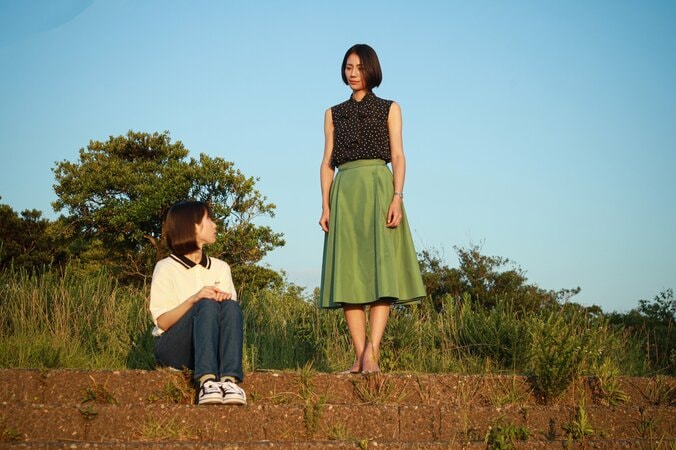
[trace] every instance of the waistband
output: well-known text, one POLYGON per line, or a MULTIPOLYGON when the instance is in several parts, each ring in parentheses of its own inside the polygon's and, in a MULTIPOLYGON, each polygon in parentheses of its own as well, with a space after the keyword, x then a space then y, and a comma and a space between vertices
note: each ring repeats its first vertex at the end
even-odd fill
POLYGON ((338 167, 339 171, 368 166, 383 165, 387 164, 385 160, 379 159, 361 159, 347 162, 342 164, 338 167))

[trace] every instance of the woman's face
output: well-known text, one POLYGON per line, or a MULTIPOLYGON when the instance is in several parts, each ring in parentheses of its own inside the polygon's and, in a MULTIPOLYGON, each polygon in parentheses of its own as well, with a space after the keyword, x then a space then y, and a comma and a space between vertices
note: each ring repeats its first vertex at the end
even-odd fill
POLYGON ((346 63, 345 70, 345 76, 351 88, 354 92, 365 90, 366 88, 365 82, 362 76, 361 64, 360 59, 358 55, 353 53, 348 56, 346 63))
POLYGON ((211 244, 216 241, 217 227, 216 223, 209 217, 208 213, 205 212, 204 216, 199 224, 195 224, 196 230, 196 241, 201 248, 203 244, 211 244))

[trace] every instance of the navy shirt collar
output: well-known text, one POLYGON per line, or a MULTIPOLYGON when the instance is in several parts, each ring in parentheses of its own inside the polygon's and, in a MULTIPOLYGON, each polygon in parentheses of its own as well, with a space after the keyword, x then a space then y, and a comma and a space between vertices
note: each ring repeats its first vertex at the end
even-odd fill
MULTIPOLYGON (((197 264, 190 259, 183 255, 178 255, 171 253, 170 257, 182 265, 187 269, 194 268, 197 264)), ((211 264, 210 258, 203 252, 202 257, 198 264, 208 269, 209 269, 211 264)))

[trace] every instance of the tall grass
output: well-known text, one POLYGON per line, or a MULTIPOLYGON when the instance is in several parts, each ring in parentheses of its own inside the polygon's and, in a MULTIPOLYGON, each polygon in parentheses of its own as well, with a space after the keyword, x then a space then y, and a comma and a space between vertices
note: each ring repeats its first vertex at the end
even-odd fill
MULTIPOLYGON (((554 395, 575 376, 590 374, 604 361, 610 361, 623 375, 642 375, 649 370, 640 346, 619 329, 611 328, 603 317, 593 317, 570 305, 559 305, 534 314, 523 314, 512 302, 500 301, 490 311, 475 305, 468 298, 457 300, 447 296, 438 311, 428 301, 416 306, 393 309, 381 350, 381 367, 387 371, 482 373, 487 372, 527 374, 533 377, 537 388, 554 395)), ((84 275, 67 270, 63 274, 49 273, 38 276, 16 271, 0 272, 0 367, 153 368, 151 321, 147 308, 148 289, 122 286, 104 272, 93 275, 84 275)), ((286 285, 279 289, 239 293, 245 320, 244 370, 269 369, 294 369, 311 364, 318 371, 344 370, 352 364, 353 354, 342 312, 338 310, 321 310, 294 285, 286 285)))
POLYGON ((350 344, 344 332, 344 322, 340 316, 322 311, 309 302, 302 299, 297 289, 285 287, 278 290, 269 290, 252 293, 244 293, 240 299, 245 321, 245 365, 250 369, 274 369, 300 368, 311 362, 315 369, 325 371, 333 371, 337 364, 347 365, 348 352, 350 344))
POLYGON ((104 272, 85 277, 67 269, 62 273, 29 274, 23 271, 7 271, 0 273, 0 315, 2 319, 0 330, 0 367, 33 367, 122 368, 130 365, 141 366, 152 366, 152 354, 148 356, 149 334, 149 319, 143 290, 118 285, 114 278, 104 272))

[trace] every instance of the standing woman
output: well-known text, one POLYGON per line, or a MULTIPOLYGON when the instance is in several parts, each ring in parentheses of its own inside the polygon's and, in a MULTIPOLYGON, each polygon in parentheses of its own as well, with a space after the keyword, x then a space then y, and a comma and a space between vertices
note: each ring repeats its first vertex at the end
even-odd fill
POLYGON ((242 361, 243 329, 242 314, 228 264, 221 260, 207 256, 202 246, 216 242, 217 225, 213 222, 210 209, 205 203, 196 201, 183 201, 175 204, 168 211, 163 228, 163 233, 172 254, 156 263, 152 278, 149 309, 156 327, 152 333, 157 337, 155 345, 155 358, 160 365, 178 369, 187 368, 193 370, 195 381, 199 385, 198 404, 246 404, 246 393, 236 384, 243 380, 242 361))
POLYGON ((322 213, 319 223, 325 233, 320 299, 320 306, 324 308, 342 307, 357 358, 348 372, 378 372, 380 344, 393 304, 405 304, 417 302, 426 295, 403 205, 405 169, 405 159, 403 150, 401 109, 397 103, 376 97, 371 90, 381 84, 382 74, 377 55, 369 45, 357 44, 347 50, 342 63, 342 80, 353 90, 350 99, 326 110, 324 122, 325 144, 320 173, 322 200, 322 213), (366 306, 369 306, 369 333, 366 332, 366 306), (391 163, 392 171, 386 166, 391 163))

